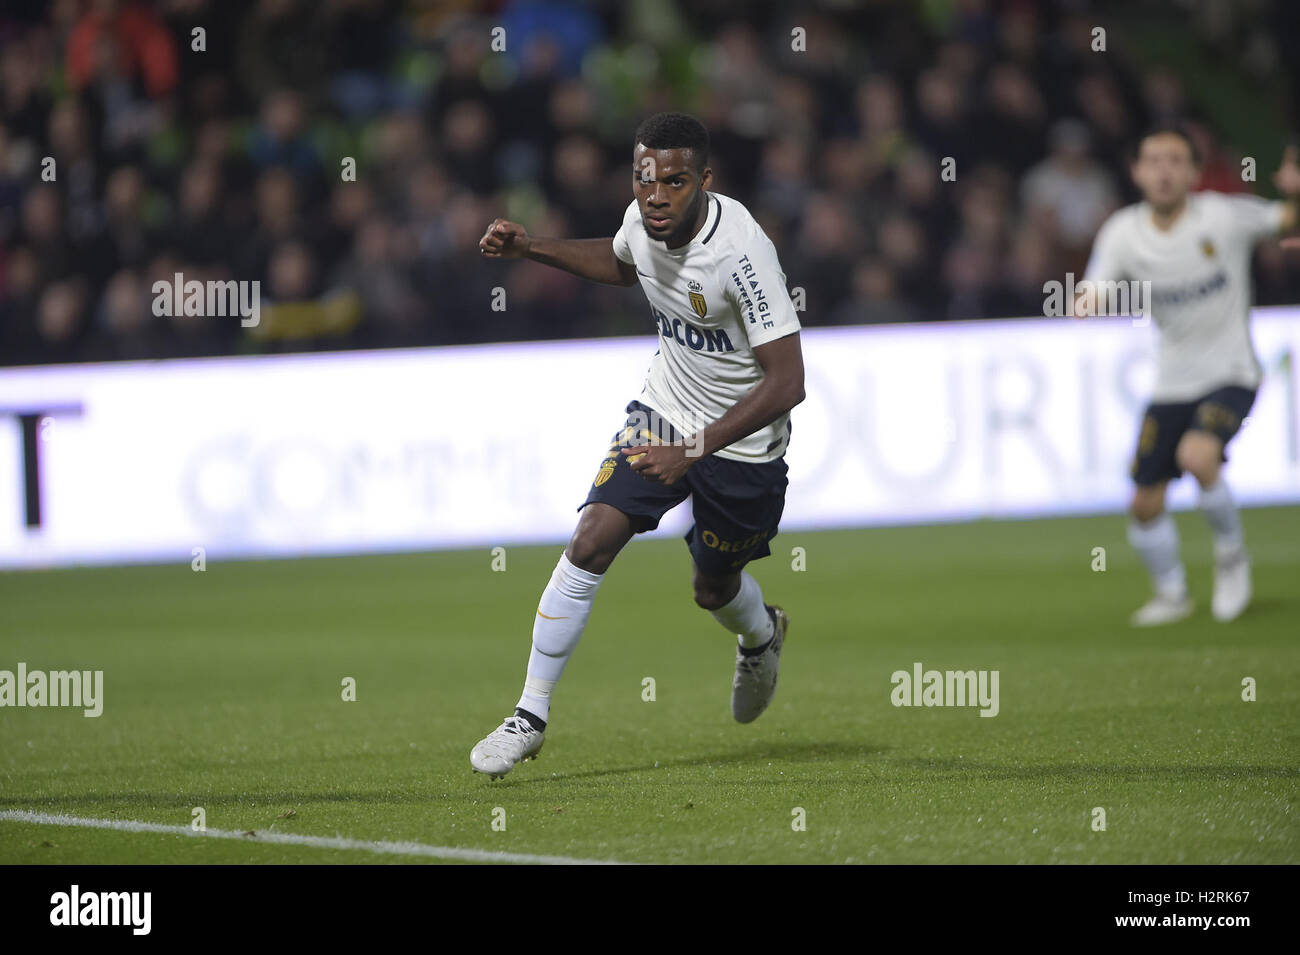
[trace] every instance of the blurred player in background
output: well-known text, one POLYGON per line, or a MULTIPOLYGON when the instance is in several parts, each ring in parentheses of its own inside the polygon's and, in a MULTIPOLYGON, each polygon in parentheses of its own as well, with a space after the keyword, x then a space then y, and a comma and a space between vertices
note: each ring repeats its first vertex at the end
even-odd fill
MULTIPOLYGON (((1239 514, 1221 471, 1226 449, 1253 405, 1263 375, 1247 328, 1253 296, 1250 269, 1253 246, 1264 238, 1296 230, 1300 174, 1295 148, 1288 148, 1274 180, 1286 201, 1192 190, 1201 174, 1193 140, 1176 126, 1156 129, 1143 138, 1131 172, 1144 200, 1113 213, 1098 232, 1084 279, 1088 282, 1150 281, 1151 301, 1144 303, 1158 330, 1158 367, 1155 387, 1142 421, 1132 472, 1135 484, 1128 537, 1152 576, 1155 595, 1132 615, 1134 626, 1174 623, 1192 613, 1176 525, 1164 508, 1167 483, 1190 471, 1200 486, 1199 504, 1214 537, 1215 567, 1212 613, 1217 621, 1233 621, 1250 604, 1252 577, 1239 514)), ((1097 297, 1085 290, 1075 304, 1077 317, 1095 313, 1097 297)))
POLYGON ((743 569, 748 561, 768 556, 784 505, 790 410, 804 398, 800 327, 773 244, 741 203, 710 192, 709 133, 694 117, 663 112, 647 119, 637 130, 633 158, 633 195, 614 238, 570 240, 531 237, 518 223, 495 219, 480 242, 480 252, 490 258, 525 257, 598 282, 627 286, 641 282, 660 338, 640 398, 627 406, 628 422, 612 441, 583 506, 581 518, 539 601, 524 689, 513 714, 471 751, 471 767, 496 779, 542 749, 552 693, 583 632, 604 573, 633 534, 655 529, 663 514, 692 495, 694 523, 685 536, 693 559, 694 600, 738 639, 731 705, 736 720, 749 723, 765 710, 775 691, 787 620, 783 609, 766 605, 759 584, 743 569))

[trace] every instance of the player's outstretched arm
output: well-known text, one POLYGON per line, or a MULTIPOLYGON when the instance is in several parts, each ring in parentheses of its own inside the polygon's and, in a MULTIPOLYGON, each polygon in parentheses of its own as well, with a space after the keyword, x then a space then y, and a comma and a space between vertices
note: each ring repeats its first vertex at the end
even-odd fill
POLYGON ((564 270, 585 279, 611 285, 630 286, 638 281, 635 267, 619 260, 613 253, 613 238, 579 239, 555 239, 529 236, 523 225, 498 218, 490 224, 479 244, 481 254, 488 258, 525 258, 564 270))
MULTIPOLYGON (((1288 235, 1300 229, 1300 153, 1295 145, 1286 147, 1281 165, 1274 175, 1274 183, 1283 196, 1285 201, 1280 229, 1281 234, 1288 235)), ((1283 246, 1289 248, 1300 247, 1300 237, 1292 237, 1283 240, 1283 246)))

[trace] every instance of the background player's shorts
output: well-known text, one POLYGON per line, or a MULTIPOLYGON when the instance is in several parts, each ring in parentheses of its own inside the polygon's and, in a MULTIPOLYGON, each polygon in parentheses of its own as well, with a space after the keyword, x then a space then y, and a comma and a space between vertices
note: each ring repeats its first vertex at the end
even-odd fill
POLYGON ((1183 473, 1176 460, 1176 449, 1183 435, 1192 430, 1205 431, 1218 437, 1224 445, 1223 461, 1227 461, 1226 446, 1239 429, 1254 403, 1256 391, 1240 386, 1225 386, 1189 402, 1150 404, 1146 410, 1131 471, 1135 483, 1140 486, 1149 486, 1180 477, 1183 473))
POLYGON ((592 502, 608 503, 632 517, 637 534, 655 529, 665 513, 692 495, 694 524, 684 536, 696 565, 707 575, 722 575, 738 572, 747 562, 770 555, 769 541, 776 535, 784 505, 788 466, 783 458, 768 462, 746 463, 709 455, 699 459, 675 485, 663 485, 635 473, 621 447, 681 441, 676 430, 651 409, 635 400, 627 405, 628 421, 614 436, 581 509, 592 502))

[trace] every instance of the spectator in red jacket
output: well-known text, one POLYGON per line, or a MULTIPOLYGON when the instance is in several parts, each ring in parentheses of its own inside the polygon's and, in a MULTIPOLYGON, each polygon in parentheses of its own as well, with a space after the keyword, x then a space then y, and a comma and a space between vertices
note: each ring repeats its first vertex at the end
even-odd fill
POLYGON ((118 62, 123 63, 131 78, 139 80, 148 96, 155 99, 165 96, 175 87, 178 75, 177 51, 174 40, 163 22, 148 8, 131 0, 91 0, 68 37, 66 65, 68 79, 73 89, 82 90, 95 79, 100 59, 97 54, 101 37, 109 37, 115 43, 118 62))

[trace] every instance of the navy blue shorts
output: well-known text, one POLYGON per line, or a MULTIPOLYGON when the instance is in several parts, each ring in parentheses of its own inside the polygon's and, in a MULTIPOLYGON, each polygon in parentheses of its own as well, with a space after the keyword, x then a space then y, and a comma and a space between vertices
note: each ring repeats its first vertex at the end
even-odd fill
POLYGON ((1182 472, 1177 463, 1176 452, 1180 439, 1189 431, 1198 430, 1213 434, 1221 440, 1225 449, 1222 460, 1227 461, 1226 446, 1239 430, 1256 397, 1256 391, 1240 386, 1224 386, 1192 401, 1171 403, 1153 403, 1146 408, 1131 471, 1132 477, 1138 486, 1151 486, 1180 477, 1182 472))
POLYGON ((748 562, 770 555, 769 541, 776 536, 784 505, 788 466, 783 458, 768 462, 748 463, 721 458, 712 454, 699 459, 675 485, 665 485, 645 478, 632 469, 621 448, 643 444, 681 441, 683 436, 651 409, 636 400, 627 405, 628 421, 613 437, 587 497, 578 510, 593 502, 607 503, 631 517, 636 534, 655 529, 664 514, 692 495, 694 523, 684 536, 696 565, 704 575, 720 576, 739 572, 748 562))

